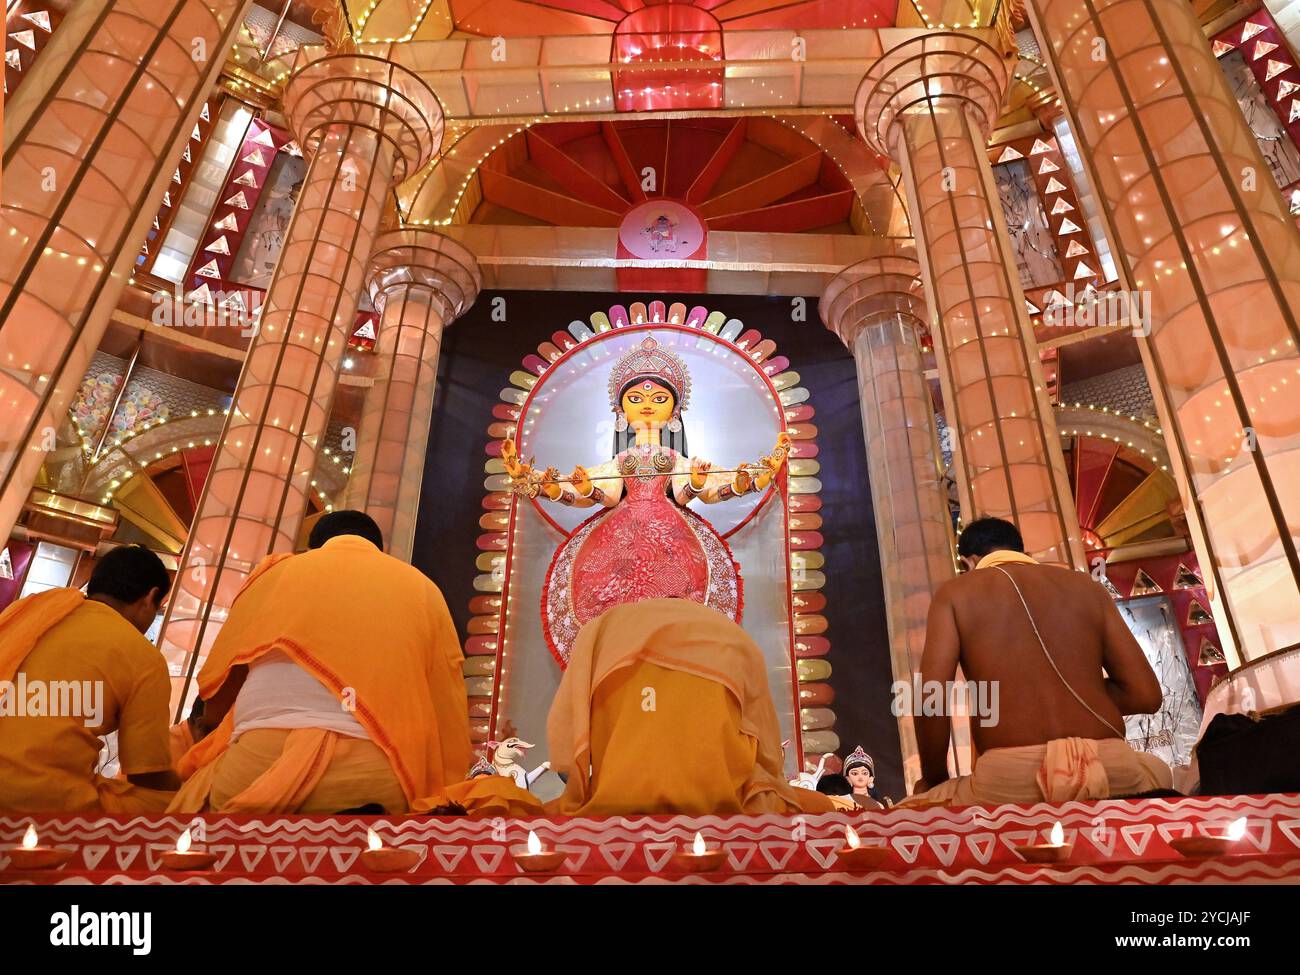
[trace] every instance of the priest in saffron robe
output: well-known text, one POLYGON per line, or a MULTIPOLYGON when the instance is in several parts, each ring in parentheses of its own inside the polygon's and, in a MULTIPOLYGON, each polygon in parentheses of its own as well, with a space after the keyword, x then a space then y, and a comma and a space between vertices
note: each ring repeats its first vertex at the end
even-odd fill
POLYGON ((1170 788, 1171 769, 1155 756, 1134 751, 1125 740, 1123 716, 1156 712, 1161 707, 1161 688, 1152 669, 1107 592, 1088 575, 1058 566, 1042 565, 1026 554, 1018 528, 1004 520, 984 517, 969 524, 959 538, 958 553, 970 571, 940 586, 931 603, 921 669, 922 681, 941 686, 954 679, 959 663, 966 681, 998 682, 1000 711, 987 721, 972 718, 971 732, 978 754, 972 775, 949 779, 946 760, 949 725, 948 715, 914 715, 923 775, 912 796, 901 804, 910 806, 1053 802, 1132 795, 1170 788))
POLYGON ((441 591, 417 569, 382 552, 383 537, 374 521, 359 511, 340 511, 323 516, 312 530, 308 552, 265 559, 245 583, 197 679, 206 721, 216 728, 182 759, 182 772, 190 777, 172 805, 173 811, 210 810, 233 813, 330 813, 377 805, 390 814, 452 807, 472 761, 461 648, 441 591))
POLYGON ((159 556, 138 545, 111 550, 96 564, 84 594, 72 588, 53 589, 20 599, 0 614, 0 811, 133 814, 164 811, 179 781, 171 768, 168 731, 169 674, 163 656, 143 635, 154 622, 171 581, 159 556), (95 773, 104 735, 117 732, 121 778, 106 778, 95 773))
POLYGON ((761 651, 741 627, 720 612, 689 599, 655 599, 615 606, 585 625, 580 632, 548 717, 551 768, 567 777, 566 791, 548 809, 566 816, 829 812, 834 806, 828 797, 789 785, 782 769, 781 735, 761 651))

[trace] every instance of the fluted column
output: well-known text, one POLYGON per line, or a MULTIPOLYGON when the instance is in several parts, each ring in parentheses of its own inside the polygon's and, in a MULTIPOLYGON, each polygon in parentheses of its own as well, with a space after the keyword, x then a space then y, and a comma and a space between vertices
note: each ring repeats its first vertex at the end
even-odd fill
POLYGON ((342 360, 355 320, 368 265, 390 189, 426 164, 441 143, 443 118, 439 103, 426 84, 409 70, 379 58, 338 54, 301 67, 286 85, 285 108, 297 137, 311 161, 232 404, 231 412, 195 515, 163 633, 164 650, 173 664, 184 662, 186 683, 212 642, 235 595, 252 568, 269 553, 294 551, 307 506, 311 477, 326 428, 342 360))
MULTIPOLYGON (((955 574, 952 530, 935 430, 934 411, 920 340, 927 314, 919 266, 910 242, 883 243, 882 253, 845 269, 829 283, 819 305, 822 320, 856 356, 860 402, 885 595, 893 677, 910 685, 920 666, 931 596, 937 587, 955 574)), ((898 716, 905 775, 909 786, 920 777, 919 757, 911 713, 898 716)), ((968 722, 958 719, 952 724, 958 772, 970 770, 968 722)))
POLYGON ((1190 7, 1173 0, 1034 0, 1027 4, 1116 243, 1116 260, 1130 286, 1148 295, 1151 334, 1141 345, 1188 515, 1224 642, 1235 646, 1243 662, 1300 642, 1300 256, 1300 236, 1190 7))
POLYGON ((373 305, 380 313, 376 350, 379 361, 376 382, 366 397, 344 506, 366 511, 378 522, 392 555, 410 562, 433 404, 442 331, 473 304, 481 287, 481 273, 473 254, 456 241, 431 231, 410 229, 386 233, 377 240, 367 286, 373 305))
POLYGON ((5 107, 3 178, 0 193, 0 539, 8 536, 118 301, 157 205, 248 5, 248 0, 81 0, 70 9, 26 81, 5 107))
POLYGON ((936 349, 948 418, 957 440, 954 445, 964 520, 989 514, 1017 523, 1030 553, 1042 561, 1082 567, 1084 562, 1076 517, 1055 426, 1047 402, 1038 355, 985 151, 988 132, 999 113, 1008 69, 996 50, 978 35, 930 31, 889 50, 871 68, 858 90, 855 109, 862 135, 875 150, 896 160, 902 169, 936 331, 936 349))

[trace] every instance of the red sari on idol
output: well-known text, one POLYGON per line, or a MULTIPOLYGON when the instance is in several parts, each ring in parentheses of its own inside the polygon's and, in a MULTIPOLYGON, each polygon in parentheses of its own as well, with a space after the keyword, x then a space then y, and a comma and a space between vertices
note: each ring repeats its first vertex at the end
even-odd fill
POLYGON ((669 447, 633 446, 591 473, 592 483, 599 483, 603 471, 623 475, 622 498, 612 507, 605 508, 581 524, 560 546, 550 564, 541 595, 543 627, 548 646, 562 667, 567 666, 570 650, 582 626, 615 605, 659 598, 685 598, 708 606, 740 623, 743 605, 743 581, 728 544, 705 519, 675 502, 673 481, 689 476, 690 462, 669 447))

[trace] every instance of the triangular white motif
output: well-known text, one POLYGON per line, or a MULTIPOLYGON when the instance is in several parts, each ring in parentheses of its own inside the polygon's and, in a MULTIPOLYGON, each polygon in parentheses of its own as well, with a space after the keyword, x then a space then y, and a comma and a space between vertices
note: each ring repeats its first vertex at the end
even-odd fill
POLYGON ((5 61, 8 66, 20 71, 22 70, 21 59, 21 53, 16 49, 10 49, 5 52, 5 61))
POLYGON ((1266 82, 1280 74, 1290 70, 1291 66, 1289 63, 1278 61, 1273 59, 1269 59, 1266 66, 1265 79, 1266 82))
POLYGON ((34 51, 35 50, 34 35, 34 31, 30 29, 12 33, 8 36, 18 43, 34 51))
POLYGON ((1224 41, 1215 41, 1212 46, 1212 53, 1216 58, 1220 58, 1235 49, 1235 45, 1224 41))
POLYGON ((205 251, 222 255, 229 255, 230 251, 228 243, 224 234, 205 247, 205 251))
POLYGON ((1300 90, 1300 83, 1293 82, 1288 80, 1284 80, 1279 83, 1278 91, 1275 100, 1280 101, 1290 96, 1298 90, 1300 90))
POLYGON ((373 340, 376 338, 376 334, 373 321, 367 320, 354 334, 353 338, 359 338, 373 340))
POLYGON ((296 140, 292 140, 281 148, 288 154, 295 156, 302 156, 302 150, 296 140))
POLYGON ((230 198, 224 201, 224 204, 236 207, 245 210, 249 209, 244 193, 242 190, 230 198))
POLYGON ((1058 197, 1051 210, 1051 215, 1058 215, 1062 213, 1073 211, 1074 207, 1070 204, 1062 197, 1058 197))
POLYGON ((606 862, 614 872, 621 872, 636 849, 636 845, 632 843, 605 843, 598 848, 606 862))
POLYGON ((148 242, 147 240, 142 246, 141 250, 141 254, 147 256, 150 252, 148 242))
POLYGON ((1258 60, 1266 55, 1277 49, 1278 45, 1274 43, 1260 40, 1255 44, 1251 60, 1258 60))
POLYGON ((200 118, 205 121, 210 121, 210 111, 208 103, 205 102, 200 113, 200 118))
POLYGON ((271 148, 275 148, 274 141, 269 129, 262 129, 257 135, 252 137, 250 141, 255 144, 267 146, 271 148))
POLYGON ((1038 175, 1041 175, 1054 172, 1059 171, 1060 167, 1051 161, 1051 159, 1045 157, 1041 162, 1038 171, 1038 175))
POLYGON ((252 188, 257 188, 258 186, 254 172, 250 169, 233 181, 235 185, 246 186, 252 188))
POLYGON ((179 168, 177 168, 174 172, 172 179, 172 182, 179 184, 183 181, 182 180, 179 168))
POLYGON ((469 851, 466 847, 451 845, 440 845, 432 847, 433 855, 445 873, 454 873, 456 868, 469 851))
POLYGON ((247 155, 241 161, 253 166, 264 167, 266 164, 260 148, 255 148, 247 155))
POLYGON ((890 839, 890 843, 907 864, 914 864, 924 838, 920 836, 903 836, 890 839))
POLYGON ((352 866, 361 852, 359 847, 333 847, 329 849, 330 857, 339 873, 346 873, 352 866))
POLYGON ((38 11, 21 15, 22 19, 26 20, 48 33, 52 32, 50 17, 48 11, 38 11))
POLYGON ((1023 154, 1018 151, 1011 146, 1007 146, 998 159, 998 163, 1008 162, 1024 158, 1023 154))
POLYGON ((188 143, 187 143, 183 151, 182 156, 183 161, 187 162, 192 162, 192 157, 188 143))
POLYGON ((211 291, 206 283, 201 283, 199 287, 190 292, 187 296, 189 300, 212 304, 211 291))
POLYGON ((169 207, 172 205, 170 195, 170 190, 165 191, 162 204, 165 207, 169 207))
POLYGON ((191 140, 196 141, 202 141, 202 134, 197 123, 196 123, 192 131, 191 140))
POLYGON ((269 848, 274 866, 277 873, 283 873, 288 864, 296 857, 297 853, 296 849, 291 846, 276 846, 269 848))
POLYGON ((1266 29, 1266 25, 1253 22, 1247 22, 1243 29, 1240 41, 1243 43, 1266 29))
POLYGON ((1294 123, 1300 116, 1300 100, 1292 100, 1288 122, 1289 123, 1294 123))
POLYGON ((160 230, 160 225, 159 220, 156 215, 153 220, 153 229, 160 230))
POLYGON ((1049 194, 1064 191, 1067 187, 1054 177, 1050 177, 1045 192, 1049 194))
POLYGON ((1034 315, 1041 313, 1041 309, 1026 298, 1026 307, 1029 314, 1034 315))
POLYGON ((239 228, 236 219, 236 215, 232 212, 213 225, 214 229, 232 231, 238 231, 239 228))
POLYGON ((198 275, 215 279, 220 279, 220 272, 215 258, 199 268, 194 272, 198 275))
POLYGON ((1029 154, 1033 155, 1053 151, 1054 147, 1049 143, 1041 139, 1036 139, 1029 154))
POLYGON ((745 871, 758 847, 754 842, 734 842, 727 845, 726 850, 728 860, 733 870, 739 873, 745 871))
POLYGON ((985 865, 989 863, 996 848, 996 836, 992 833, 982 833, 967 836, 965 841, 967 847, 979 863, 985 865))
POLYGON ((961 844, 959 837, 951 834, 927 837, 927 842, 944 866, 951 866, 955 860, 961 844))
POLYGON ((495 873, 502 861, 507 851, 506 846, 488 845, 479 846, 475 845, 471 851, 471 856, 480 873, 487 874, 495 873))
POLYGON ((1069 307, 1074 304, 1057 290, 1053 289, 1043 296, 1043 302, 1046 308, 1061 307, 1069 307))
POLYGON ((1080 256, 1089 253, 1088 249, 1078 241, 1071 241, 1066 251, 1065 257, 1070 258, 1080 256))
POLYGON ((103 859, 110 849, 109 845, 106 844, 102 845, 87 845, 82 847, 82 853, 83 859, 86 869, 93 871, 103 859))
POLYGON ((1141 857, 1156 829, 1153 824, 1138 823, 1120 826, 1119 831, 1121 837, 1136 857, 1141 857))
POLYGON ((1077 225, 1069 218, 1065 217, 1062 222, 1057 231, 1058 235, 1065 235, 1080 232, 1081 228, 1077 225))
POLYGON ((1096 276, 1096 272, 1091 269, 1086 263, 1081 261, 1076 268, 1073 278, 1077 279, 1096 276))
POLYGON ((778 871, 782 870, 798 848, 795 844, 781 841, 766 841, 759 843, 759 848, 764 858, 772 869, 778 871))

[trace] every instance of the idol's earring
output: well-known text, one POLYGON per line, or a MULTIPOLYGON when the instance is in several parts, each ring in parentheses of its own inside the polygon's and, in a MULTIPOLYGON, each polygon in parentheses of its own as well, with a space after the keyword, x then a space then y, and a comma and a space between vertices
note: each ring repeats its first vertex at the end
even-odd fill
POLYGON ((675 414, 667 425, 669 431, 674 434, 679 433, 683 427, 679 416, 675 414))
POLYGON ((625 432, 628 426, 626 416, 622 413, 618 413, 614 425, 616 431, 620 433, 625 432))

